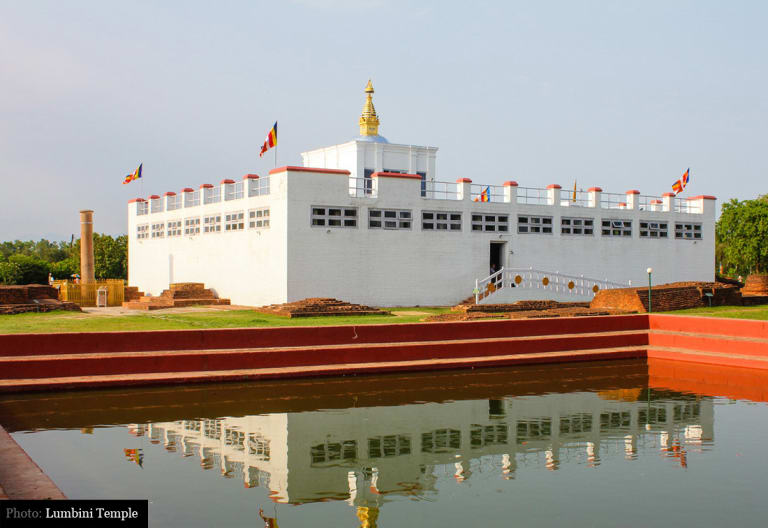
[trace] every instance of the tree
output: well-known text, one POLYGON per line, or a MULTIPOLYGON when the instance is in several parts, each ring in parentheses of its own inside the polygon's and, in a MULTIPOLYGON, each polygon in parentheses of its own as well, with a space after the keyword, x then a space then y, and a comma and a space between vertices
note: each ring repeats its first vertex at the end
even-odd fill
POLYGON ((739 201, 735 199, 723 204, 720 218, 716 226, 716 235, 718 244, 722 244, 722 253, 729 271, 735 274, 747 275, 753 271, 757 273, 768 271, 768 201, 762 197, 755 200, 739 201))
POLYGON ((20 254, 9 256, 8 261, 18 266, 22 275, 16 284, 48 284, 49 264, 40 258, 32 256, 20 254))
POLYGON ((12 262, 0 262, 0 284, 12 285, 21 283, 22 274, 21 269, 18 265, 12 262))
POLYGON ((127 276, 127 236, 123 235, 113 238, 110 235, 94 233, 94 259, 95 277, 98 279, 125 279, 127 276))

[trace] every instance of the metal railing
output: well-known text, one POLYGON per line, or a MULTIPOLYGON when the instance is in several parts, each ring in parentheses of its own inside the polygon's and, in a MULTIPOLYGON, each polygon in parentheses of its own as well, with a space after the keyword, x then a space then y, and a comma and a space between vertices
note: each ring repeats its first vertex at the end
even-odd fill
POLYGON ((81 306, 94 307, 97 305, 97 300, 98 290, 102 288, 107 288, 107 306, 121 306, 124 300, 124 281, 121 279, 107 279, 89 283, 75 283, 68 281, 54 281, 53 286, 58 289, 59 295, 59 300, 64 301, 73 302, 81 306))
POLYGON ((562 190, 560 197, 560 205, 567 207, 589 207, 589 192, 584 191, 562 190))
POLYGON ((607 209, 621 209, 626 208, 626 205, 620 205, 622 204, 626 204, 627 200, 626 194, 610 193, 601 193, 601 207, 607 209))
POLYGON ((444 200, 460 200, 459 184, 454 182, 436 181, 426 182, 426 189, 422 191, 422 197, 429 199, 444 200))
POLYGON ((248 197, 267 195, 270 194, 270 176, 262 177, 256 179, 248 179, 248 197))
POLYGON ((243 182, 237 182, 233 184, 225 184, 225 201, 229 201, 243 198, 243 182))
POLYGON ((373 198, 377 197, 377 191, 374 187, 373 178, 357 177, 349 177, 349 197, 366 198, 373 198))
POLYGON ((678 213, 699 214, 703 213, 701 203, 697 201, 693 201, 686 198, 677 198, 677 197, 673 199, 673 211, 678 213))
POLYGON ((631 286, 631 280, 625 284, 604 279, 597 279, 580 276, 569 275, 560 273, 529 268, 503 268, 483 279, 476 279, 474 292, 476 305, 480 300, 490 297, 496 292, 506 288, 539 289, 581 297, 592 297, 600 290, 605 289, 626 288, 631 286))
POLYGON ((470 191, 472 201, 485 202, 504 202, 505 198, 504 186, 492 185, 470 184, 470 191))
POLYGON ((167 211, 171 211, 179 209, 182 207, 182 196, 178 195, 167 196, 167 205, 166 207, 167 211))
POLYGON ((522 187, 521 187, 517 187, 517 204, 534 205, 551 205, 549 202, 549 193, 547 189, 522 187))

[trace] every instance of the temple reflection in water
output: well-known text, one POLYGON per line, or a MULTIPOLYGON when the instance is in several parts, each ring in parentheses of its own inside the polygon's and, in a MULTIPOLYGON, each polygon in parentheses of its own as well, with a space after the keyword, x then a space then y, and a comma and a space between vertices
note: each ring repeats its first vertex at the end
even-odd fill
POLYGON ((451 474, 459 484, 472 479, 473 472, 497 472, 501 478, 514 479, 518 465, 555 471, 563 464, 599 465, 601 461, 614 457, 634 459, 641 455, 666 455, 685 468, 687 452, 713 442, 713 399, 637 388, 502 398, 355 408, 341 410, 276 413, 238 417, 151 423, 131 426, 132 432, 183 456, 199 457, 202 469, 218 469, 226 479, 240 480, 248 487, 265 487, 275 502, 297 504, 321 500, 344 500, 356 508, 362 524, 375 524, 376 511, 389 495, 427 496, 437 493, 436 482, 441 475, 451 474))

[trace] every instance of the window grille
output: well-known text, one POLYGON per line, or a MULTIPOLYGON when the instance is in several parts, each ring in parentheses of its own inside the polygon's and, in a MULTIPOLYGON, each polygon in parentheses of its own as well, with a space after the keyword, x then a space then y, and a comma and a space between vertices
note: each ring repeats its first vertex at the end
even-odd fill
POLYGON ((149 224, 142 224, 137 226, 137 239, 145 239, 149 238, 149 224))
POLYGON ((631 237, 632 235, 632 220, 612 219, 602 219, 602 236, 631 237))
POLYGON ((471 228, 473 232, 508 232, 508 227, 509 219, 508 215, 475 214, 472 214, 471 228))
POLYGON ((172 195, 167 197, 167 211, 171 211, 179 209, 182 207, 182 197, 179 195, 172 195))
POLYGON ((237 182, 233 184, 225 184, 225 201, 228 201, 243 198, 243 182, 237 182))
POLYGON ((698 240, 702 239, 702 224, 698 223, 675 223, 675 239, 698 240))
POLYGON ((210 216, 203 217, 203 233, 216 233, 221 232, 221 215, 214 215, 210 216))
POLYGON ((542 216, 520 215, 518 217, 518 233, 536 233, 551 234, 553 233, 552 226, 552 216, 542 216))
POLYGON ((151 206, 150 208, 152 213, 162 212, 163 210, 163 205, 162 198, 154 198, 156 199, 151 199, 151 206))
POLYGON ((311 211, 311 225, 314 227, 353 228, 357 227, 357 208, 332 207, 316 206, 312 206, 311 211))
POLYGON ((249 228, 257 228, 255 229, 269 228, 270 224, 270 208, 260 208, 260 209, 249 210, 249 228))
POLYGON ((576 235, 591 236, 594 232, 594 220, 590 218, 573 218, 563 217, 561 220, 561 234, 570 235, 576 235))
POLYGON ((151 225, 151 238, 164 238, 165 225, 164 223, 156 223, 151 225))
POLYGON ((666 222, 646 221, 639 221, 639 236, 643 238, 668 238, 668 225, 666 222))
POLYGON ((184 207, 191 207, 200 205, 200 191, 196 191, 192 192, 184 192, 184 207))
POLYGON ((394 230, 411 229, 412 219, 412 214, 410 210, 369 209, 369 228, 374 229, 385 229, 394 230))
POLYGON ((146 202, 136 202, 137 204, 137 215, 147 215, 149 210, 149 204, 146 202))
POLYGON ((312 464, 320 464, 328 462, 354 460, 357 458, 357 444, 356 440, 348 440, 340 442, 329 442, 312 446, 310 452, 312 464))
POLYGON ((422 434, 422 452, 429 453, 434 453, 453 452, 461 447, 461 433, 459 430, 447 429, 439 429, 422 434))
POLYGON ((411 453, 411 437, 408 435, 388 435, 368 438, 368 454, 369 458, 377 458, 398 456, 411 453))
POLYGON ((167 222, 167 237, 174 237, 181 236, 182 232, 182 224, 181 220, 172 220, 167 222))
POLYGON ((462 230, 462 212, 422 211, 422 230, 451 231, 457 232, 462 230))
POLYGON ((237 211, 239 212, 225 213, 225 231, 232 231, 243 230, 245 226, 244 215, 244 211, 237 211))
POLYGON ((184 235, 196 235, 200 233, 200 217, 193 217, 191 218, 186 218, 184 222, 184 235))
POLYGON ((248 179, 248 196, 250 197, 254 196, 267 195, 270 193, 270 179, 267 175, 267 177, 261 177, 257 179, 248 179))
POLYGON ((203 203, 206 204, 216 203, 221 201, 221 188, 218 186, 214 187, 207 187, 203 189, 203 203))

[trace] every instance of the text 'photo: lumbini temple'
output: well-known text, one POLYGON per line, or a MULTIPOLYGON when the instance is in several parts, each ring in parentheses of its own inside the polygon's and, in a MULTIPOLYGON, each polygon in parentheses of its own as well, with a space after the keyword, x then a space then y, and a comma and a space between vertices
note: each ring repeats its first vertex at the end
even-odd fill
POLYGON ((229 6, 76 4, 64 7, 43 1, 0 8, 6 117, 0 122, 1 193, 0 252, 0 527, 75 525, 129 527, 459 527, 468 525, 597 528, 662 526, 751 527, 768 523, 768 197, 764 148, 765 104, 768 5, 644 4, 467 5, 382 2, 302 2, 257 6, 236 0, 229 6))

